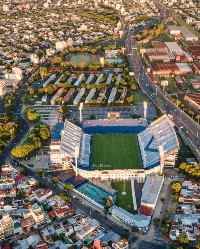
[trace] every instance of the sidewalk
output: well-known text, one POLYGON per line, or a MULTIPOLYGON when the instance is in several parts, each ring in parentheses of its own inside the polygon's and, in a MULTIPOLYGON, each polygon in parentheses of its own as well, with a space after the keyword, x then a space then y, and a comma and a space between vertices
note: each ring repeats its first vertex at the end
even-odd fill
POLYGON ((135 211, 137 211, 138 208, 137 207, 136 197, 135 194, 134 181, 135 180, 131 179, 131 189, 132 193, 133 205, 135 211))

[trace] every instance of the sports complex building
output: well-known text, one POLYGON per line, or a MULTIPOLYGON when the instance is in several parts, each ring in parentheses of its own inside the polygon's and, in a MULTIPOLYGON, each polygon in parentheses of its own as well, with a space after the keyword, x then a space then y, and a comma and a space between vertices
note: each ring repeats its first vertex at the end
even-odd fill
POLYGON ((61 167, 66 168, 72 165, 77 173, 83 177, 90 178, 100 178, 103 180, 111 179, 112 180, 129 180, 133 179, 139 182, 144 182, 147 174, 159 172, 163 166, 174 166, 176 154, 179 148, 178 140, 171 120, 165 115, 150 124, 144 119, 129 119, 111 118, 99 120, 84 120, 80 127, 66 120, 63 128, 61 132, 61 139, 53 140, 50 147, 50 156, 51 164, 55 167, 61 167), (77 171, 75 168, 77 165, 77 171))

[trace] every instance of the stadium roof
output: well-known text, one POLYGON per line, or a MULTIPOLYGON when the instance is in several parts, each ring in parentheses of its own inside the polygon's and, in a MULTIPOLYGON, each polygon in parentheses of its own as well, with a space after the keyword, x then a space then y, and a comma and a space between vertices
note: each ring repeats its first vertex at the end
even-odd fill
POLYGON ((163 176, 156 176, 158 175, 150 176, 148 175, 146 179, 145 183, 143 187, 142 193, 141 202, 146 204, 147 205, 155 205, 157 200, 158 194, 159 196, 160 189, 162 185, 164 179, 163 176))
POLYGON ((71 157, 73 158, 75 153, 75 149, 76 147, 80 147, 81 138, 82 134, 82 129, 70 122, 66 120, 64 126, 64 128, 62 132, 61 145, 61 150, 71 157))
POLYGON ((164 157, 165 156, 169 155, 179 149, 179 144, 176 135, 175 131, 171 122, 166 115, 165 115, 153 122, 151 124, 146 130, 138 134, 138 140, 140 148, 142 160, 143 162, 143 167, 146 169, 155 167, 159 165, 160 165, 160 159, 159 146, 163 146, 164 153, 164 157))

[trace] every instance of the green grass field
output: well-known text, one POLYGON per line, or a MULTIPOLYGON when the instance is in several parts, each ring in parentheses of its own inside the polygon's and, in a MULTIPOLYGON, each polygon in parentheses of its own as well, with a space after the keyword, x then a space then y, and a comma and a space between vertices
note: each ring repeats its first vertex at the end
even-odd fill
POLYGON ((79 63, 83 62, 87 62, 90 63, 91 62, 91 58, 90 55, 72 55, 70 61, 71 62, 79 63))
POLYGON ((135 91, 133 93, 133 98, 135 106, 137 104, 142 104, 144 101, 149 102, 149 101, 148 97, 141 92, 135 91))
POLYGON ((78 54, 74 55, 71 55, 67 57, 70 62, 74 62, 78 64, 82 62, 83 62, 91 63, 95 61, 100 61, 100 57, 99 55, 87 54, 78 54))
POLYGON ((112 188, 116 190, 117 191, 117 195, 116 206, 120 207, 131 213, 135 210, 134 209, 132 197, 131 185, 130 180, 129 182, 125 182, 125 188, 124 186, 124 182, 112 182, 112 188), (122 193, 125 189, 126 195, 122 195, 122 193))
POLYGON ((93 135, 92 144, 92 166, 94 170, 111 169, 136 169, 141 168, 141 163, 139 149, 136 137, 136 135, 132 134, 104 134, 102 135, 93 135))

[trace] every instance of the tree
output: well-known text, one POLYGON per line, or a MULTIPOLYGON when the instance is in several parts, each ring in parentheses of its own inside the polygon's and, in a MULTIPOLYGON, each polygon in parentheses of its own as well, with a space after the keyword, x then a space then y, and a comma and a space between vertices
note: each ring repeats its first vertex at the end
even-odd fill
POLYGON ((68 192, 74 189, 74 187, 70 184, 66 184, 64 187, 64 189, 68 191, 68 192))
POLYGON ((167 214, 172 214, 172 210, 173 209, 169 208, 166 210, 167 214))
POLYGON ((35 93, 33 88, 30 88, 29 86, 28 90, 30 95, 33 95, 35 93))
POLYGON ((164 203, 165 202, 165 198, 163 197, 161 197, 161 202, 164 203))
POLYGON ((92 115, 91 113, 90 118, 92 120, 96 119, 96 117, 93 113, 92 115))
POLYGON ((57 177, 52 177, 51 179, 52 183, 56 184, 57 183, 59 182, 59 178, 57 177))
POLYGON ((171 195, 171 197, 173 200, 177 200, 178 199, 178 195, 179 194, 175 193, 171 195))
POLYGON ((154 226, 158 227, 157 226, 159 225, 160 219, 157 217, 156 216, 153 220, 154 226))
POLYGON ((28 120, 32 122, 38 122, 40 118, 40 115, 35 109, 31 108, 27 108, 24 110, 26 117, 27 115, 28 120))
POLYGON ((178 238, 178 239, 181 244, 188 244, 189 242, 189 241, 188 237, 184 234, 182 235, 178 238))
POLYGON ((167 234, 169 230, 168 227, 162 227, 161 229, 163 234, 167 234))
POLYGON ((37 168, 36 171, 36 173, 42 176, 44 172, 44 169, 42 168, 37 168))
POLYGON ((137 226, 133 226, 132 228, 132 232, 135 234, 137 232, 139 232, 139 230, 137 226))
POLYGON ((195 247, 196 249, 200 249, 200 242, 197 242, 195 247))
POLYGON ((70 199, 68 196, 61 194, 59 196, 62 200, 67 201, 71 200, 70 199))
POLYGON ((198 115, 194 118, 197 119, 199 125, 200 115, 198 115))
POLYGON ((26 176, 27 174, 26 170, 25 169, 21 167, 19 170, 20 173, 26 176))
POLYGON ((108 209, 111 205, 110 199, 109 201, 107 198, 106 203, 106 207, 108 207, 108 209))
POLYGON ((181 188, 181 182, 173 182, 171 185, 171 187, 173 191, 173 192, 177 193, 180 192, 181 188))
POLYGON ((47 68, 45 67, 40 67, 40 74, 41 78, 43 78, 47 76, 47 68))

